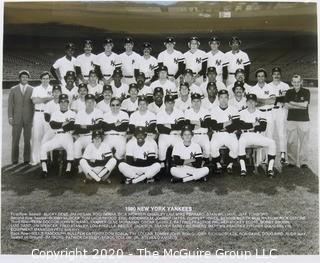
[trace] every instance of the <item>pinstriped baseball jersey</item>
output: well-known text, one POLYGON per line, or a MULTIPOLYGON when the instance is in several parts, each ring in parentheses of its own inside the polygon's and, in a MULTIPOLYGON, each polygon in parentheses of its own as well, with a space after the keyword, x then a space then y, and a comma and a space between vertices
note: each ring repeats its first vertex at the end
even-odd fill
POLYGON ((49 101, 49 102, 45 104, 44 108, 44 112, 50 115, 51 117, 52 115, 55 111, 59 111, 60 110, 60 106, 58 102, 54 102, 54 100, 53 100, 49 101))
POLYGON ((83 76, 87 78, 89 76, 89 72, 94 69, 94 66, 93 66, 96 56, 97 55, 90 53, 92 54, 86 55, 88 54, 83 53, 76 58, 75 62, 75 66, 79 67, 81 68, 81 72, 83 76))
MULTIPOLYGON (((103 121, 109 124, 113 124, 118 122, 119 123, 128 123, 129 121, 129 117, 127 113, 123 111, 120 110, 117 114, 113 113, 110 111, 103 115, 103 121)), ((120 133, 117 131, 111 131, 113 130, 106 132, 106 134, 111 133, 115 133, 113 132, 120 133)), ((125 133, 124 131, 123 133, 125 133)))
POLYGON ((184 54, 185 61, 186 67, 187 69, 191 69, 194 73, 198 73, 202 68, 202 63, 208 60, 207 55, 203 50, 197 49, 193 54, 190 50, 185 53, 184 54))
POLYGON ((164 94, 169 94, 169 93, 173 95, 177 95, 178 91, 176 86, 173 81, 167 80, 166 80, 163 82, 159 80, 157 80, 152 83, 151 83, 150 87, 153 94, 154 89, 157 87, 161 87, 163 90, 164 94))
POLYGON ((139 126, 148 127, 150 124, 155 123, 156 123, 156 115, 148 110, 143 114, 141 114, 140 111, 137 111, 131 114, 129 121, 129 124, 131 124, 135 126, 139 126))
POLYGON ((88 89, 88 94, 97 95, 102 93, 103 91, 103 87, 102 85, 97 83, 95 86, 93 86, 89 84, 87 85, 88 89))
POLYGON ((110 102, 111 101, 107 102, 104 100, 100 101, 96 106, 96 108, 97 108, 103 112, 104 113, 108 112, 109 110, 110 112, 110 102))
POLYGON ((131 156, 135 158, 145 160, 149 157, 153 157, 158 158, 158 147, 155 141, 153 140, 145 140, 145 143, 141 146, 138 145, 137 142, 136 138, 132 138, 127 144, 126 149, 126 156, 131 156))
MULTIPOLYGON (((74 87, 70 90, 65 87, 65 85, 62 85, 61 89, 62 93, 63 94, 67 94, 69 99, 69 101, 70 103, 78 98, 78 87, 74 85, 74 87)), ((70 105, 71 107, 71 104, 70 105)))
MULTIPOLYGON (((195 121, 203 121, 208 118, 210 118, 210 114, 206 109, 202 108, 197 112, 192 108, 186 110, 185 114, 185 118, 186 120, 195 121)), ((207 133, 209 129, 201 127, 199 128, 197 128, 193 131, 196 133, 207 133)))
POLYGON ((219 105, 211 110, 211 119, 213 119, 217 121, 219 123, 223 123, 233 119, 233 118, 238 117, 239 117, 239 113, 237 109, 231 106, 226 107, 228 108, 222 109, 219 105))
POLYGON ((94 60, 94 64, 100 66, 101 71, 103 75, 111 76, 112 75, 115 68, 119 66, 120 66, 119 55, 113 52, 108 56, 104 51, 96 56, 94 60))
POLYGON ((125 52, 124 52, 119 55, 119 60, 121 64, 121 68, 123 73, 123 76, 134 76, 134 69, 136 69, 138 68, 138 64, 141 57, 139 54, 133 51, 132 54, 129 55, 125 52))
POLYGON ((98 148, 92 143, 88 144, 84 151, 82 159, 83 158, 89 160, 102 160, 106 158, 112 157, 112 153, 110 148, 106 143, 102 142, 98 148))
POLYGON ((76 116, 75 123, 75 124, 84 125, 91 125, 96 124, 103 119, 103 114, 99 109, 95 108, 94 109, 91 113, 88 114, 85 110, 83 110, 79 111, 76 116))
POLYGON ((178 69, 178 63, 184 61, 184 57, 182 53, 180 51, 174 50, 170 55, 167 50, 163 50, 158 56, 158 63, 161 63, 168 68, 168 74, 172 76, 173 74, 173 76, 177 73, 178 69))
POLYGON ((262 121, 260 120, 266 121, 266 113, 261 111, 257 109, 253 112, 251 113, 247 110, 249 109, 246 109, 239 112, 240 116, 240 120, 241 120, 247 123, 252 123, 252 124, 256 122, 257 121, 262 121))
POLYGON ((236 70, 240 68, 244 70, 244 66, 251 64, 250 60, 246 52, 244 52, 241 50, 240 50, 235 54, 231 51, 225 53, 223 66, 227 66, 229 74, 230 73, 235 73, 236 70))
MULTIPOLYGON (((31 98, 41 98, 52 97, 52 86, 49 85, 47 88, 45 88, 41 85, 38 86, 33 88, 33 89, 32 93, 31 98)), ((34 106, 36 110, 43 110, 45 106, 45 104, 43 103, 37 103, 39 104, 35 104, 35 106, 34 106)))
MULTIPOLYGON (((189 146, 185 146, 183 142, 184 141, 179 141, 173 146, 172 156, 178 156, 182 159, 184 160, 189 159, 200 158, 202 157, 202 153, 201 148, 198 143, 192 142, 189 146)), ((191 163, 190 166, 192 166, 191 163)))
POLYGON ((79 97, 78 99, 72 102, 71 105, 71 110, 72 110, 76 112, 78 112, 82 110, 85 110, 85 100, 81 100, 79 97))
POLYGON ((166 109, 161 109, 156 116, 157 118, 157 124, 175 124, 182 120, 184 120, 184 114, 179 110, 174 109, 172 113, 170 114, 169 114, 164 110, 166 109))
POLYGON ((246 102, 246 98, 244 96, 238 101, 235 96, 234 98, 233 96, 233 98, 229 100, 229 105, 235 108, 239 111, 240 111, 246 108, 247 106, 246 102))
POLYGON ((138 110, 138 99, 137 99, 133 102, 130 98, 126 98, 128 99, 123 100, 121 104, 121 109, 128 112, 133 112, 137 110, 138 110))
POLYGON ((147 79, 152 78, 154 74, 154 71, 158 64, 157 60, 155 57, 151 56, 147 59, 143 56, 141 56, 139 62, 138 60, 137 68, 139 71, 144 73, 146 78, 147 79))
POLYGON ((207 66, 210 67, 214 67, 216 68, 217 76, 222 75, 222 66, 224 62, 224 53, 219 50, 218 51, 218 52, 214 54, 213 55, 212 51, 207 52, 208 62, 207 66))
POLYGON ((122 82, 120 87, 116 87, 114 83, 114 82, 113 80, 110 84, 112 88, 113 94, 112 96, 115 97, 126 97, 128 95, 128 91, 129 87, 127 84, 123 83, 122 82))
POLYGON ((183 112, 183 114, 186 110, 191 108, 191 98, 189 95, 188 98, 186 101, 182 101, 181 97, 177 98, 175 101, 175 108, 183 112))
MULTIPOLYGON (((75 119, 75 113, 73 111, 69 110, 65 111, 67 112, 62 112, 59 110, 53 113, 50 120, 51 121, 62 123, 68 121, 74 121, 75 119)), ((57 129, 52 129, 56 132, 63 131, 63 129, 61 128, 57 129)))

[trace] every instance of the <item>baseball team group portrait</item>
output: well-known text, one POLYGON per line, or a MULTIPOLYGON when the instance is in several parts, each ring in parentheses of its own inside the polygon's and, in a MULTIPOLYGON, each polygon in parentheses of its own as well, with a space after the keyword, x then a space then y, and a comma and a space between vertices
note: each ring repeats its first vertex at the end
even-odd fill
MULTIPOLYGON (((133 253, 136 248, 160 249, 164 247, 214 250, 218 248, 248 249, 257 247, 275 249, 279 255, 319 254, 318 137, 317 3, 237 2, 189 2, 179 1, 157 2, 83 2, 38 2, 4 3, 2 99, 1 244, 3 254, 30 254, 33 248, 57 250, 62 247, 101 248, 113 248, 133 253), (121 212, 127 208, 142 206, 192 207, 192 211, 203 213, 263 213, 271 218, 287 217, 291 229, 281 229, 275 224, 273 229, 260 227, 242 229, 236 226, 224 231, 274 231, 274 235, 215 235, 222 229, 181 228, 187 232, 208 231, 208 235, 191 238, 180 234, 177 239, 158 240, 92 239, 14 239, 11 224, 13 214, 21 212, 47 213, 54 212, 121 212)), ((169 226, 162 231, 179 231, 169 226)), ((133 223, 131 232, 140 231, 133 223)), ((107 231, 108 225, 99 231, 107 231)))

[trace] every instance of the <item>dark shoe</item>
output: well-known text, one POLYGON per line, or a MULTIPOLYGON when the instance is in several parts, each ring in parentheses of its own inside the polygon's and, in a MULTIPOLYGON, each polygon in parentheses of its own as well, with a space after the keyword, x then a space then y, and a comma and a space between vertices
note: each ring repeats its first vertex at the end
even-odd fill
POLYGON ((12 165, 14 165, 18 164, 18 161, 15 161, 10 164, 12 165))
POLYGON ((41 175, 42 178, 46 178, 48 175, 48 173, 43 171, 41 175))
POLYGON ((286 159, 285 158, 281 158, 280 161, 281 166, 282 165, 286 165, 287 163, 286 159))
POLYGON ((247 175, 247 171, 243 170, 241 170, 240 175, 241 177, 245 177, 247 175))
POLYGON ((24 161, 23 164, 25 165, 29 165, 29 161, 24 161))
POLYGON ((72 174, 71 171, 66 171, 65 174, 66 177, 71 177, 72 174))
POLYGON ((293 164, 289 163, 287 167, 290 168, 296 168, 297 166, 293 164))
POLYGON ((222 168, 223 167, 220 167, 215 169, 215 174, 221 175, 223 171, 222 168))
POLYGON ((152 183, 156 180, 153 178, 150 178, 146 179, 146 181, 147 185, 148 183, 152 183))
POLYGON ((171 183, 177 183, 182 182, 184 181, 180 178, 172 177, 171 179, 171 183))
POLYGON ((227 172, 228 174, 232 174, 233 172, 233 168, 231 167, 227 167, 227 172))
POLYGON ((269 170, 268 172, 267 170, 267 177, 272 178, 274 177, 274 171, 273 170, 269 170))
POLYGON ((207 182, 208 181, 208 177, 206 176, 202 177, 200 180, 204 181, 202 182, 207 182))
POLYGON ((299 167, 303 169, 307 169, 308 167, 308 165, 307 164, 303 164, 299 167))

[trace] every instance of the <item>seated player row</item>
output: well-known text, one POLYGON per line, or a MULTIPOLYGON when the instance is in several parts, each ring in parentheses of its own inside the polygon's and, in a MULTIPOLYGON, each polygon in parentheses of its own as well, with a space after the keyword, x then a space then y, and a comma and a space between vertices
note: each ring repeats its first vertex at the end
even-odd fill
POLYGON ((85 95, 85 109, 80 111, 76 114, 68 109, 69 97, 65 94, 59 95, 59 110, 53 112, 49 119, 50 129, 45 136, 45 140, 42 141, 40 155, 45 177, 47 173, 47 155, 51 150, 62 147, 67 151, 67 163, 66 174, 71 174, 71 163, 74 163, 75 172, 77 172, 80 161, 83 157, 82 152, 91 142, 92 131, 99 129, 103 130, 105 135, 104 142, 111 149, 115 151, 114 157, 121 162, 126 154, 127 140, 131 141, 132 136, 138 127, 142 127, 146 130, 148 141, 158 140, 157 154, 161 168, 165 168, 165 162, 168 148, 180 141, 180 131, 184 125, 188 125, 193 133, 192 141, 200 146, 203 153, 204 164, 208 166, 211 160, 217 172, 222 172, 219 149, 224 145, 230 149, 227 170, 231 174, 234 163, 239 155, 241 168, 241 175, 246 175, 246 170, 244 160, 246 147, 250 145, 258 145, 268 148, 268 175, 273 177, 273 166, 276 150, 275 141, 260 134, 266 130, 267 125, 265 113, 256 109, 257 97, 253 94, 247 95, 247 109, 240 111, 228 105, 229 96, 227 90, 219 90, 218 95, 218 105, 210 112, 201 107, 201 94, 191 94, 191 107, 184 112, 175 108, 175 96, 169 94, 165 96, 163 108, 155 115, 148 110, 148 99, 144 96, 138 97, 138 110, 132 113, 130 118, 126 112, 120 110, 121 102, 119 98, 111 98, 110 103, 110 110, 103 115, 101 111, 95 108, 95 97, 91 94, 85 95), (75 137, 75 142, 73 141, 72 132, 75 137))
POLYGON ((134 41, 130 36, 124 39, 124 47, 125 51, 119 55, 112 51, 114 44, 112 38, 107 38, 103 44, 104 51, 97 55, 92 53, 94 43, 90 40, 84 40, 84 53, 78 56, 77 58, 73 57, 75 46, 73 43, 67 43, 65 55, 58 59, 52 66, 50 70, 53 76, 63 84, 65 82, 63 78, 67 71, 75 71, 78 81, 88 83, 89 72, 92 70, 96 71, 100 80, 105 84, 110 84, 114 78, 112 77, 114 69, 121 69, 123 73, 122 81, 127 84, 133 83, 137 75, 142 72, 146 78, 146 85, 148 86, 158 78, 157 72, 160 66, 166 66, 168 69, 168 77, 170 81, 175 82, 183 73, 186 68, 192 70, 195 81, 199 86, 202 83, 206 73, 207 67, 215 67, 217 71, 217 79, 221 82, 225 81, 228 85, 233 83, 235 80, 234 74, 236 69, 240 68, 245 71, 246 79, 249 80, 250 64, 250 60, 246 52, 240 50, 241 40, 237 37, 232 37, 229 42, 231 50, 225 54, 219 50, 220 44, 218 37, 214 36, 209 39, 210 52, 206 52, 200 49, 200 40, 196 37, 191 37, 188 41, 189 51, 182 53, 175 49, 176 40, 172 37, 167 37, 164 41, 165 50, 158 54, 157 58, 151 55, 152 51, 152 45, 148 42, 144 42, 142 46, 143 50, 143 56, 133 51, 134 41))

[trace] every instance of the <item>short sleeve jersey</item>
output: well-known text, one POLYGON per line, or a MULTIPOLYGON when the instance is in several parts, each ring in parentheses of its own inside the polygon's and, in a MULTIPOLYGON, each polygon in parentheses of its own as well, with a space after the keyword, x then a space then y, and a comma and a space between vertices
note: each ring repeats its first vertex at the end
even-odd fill
POLYGON ((222 75, 222 70, 224 59, 224 53, 219 50, 217 53, 213 54, 211 51, 207 52, 208 62, 207 66, 210 67, 215 67, 216 69, 217 75, 222 75))
POLYGON ((84 151, 82 159, 83 158, 89 160, 103 160, 103 159, 112 157, 112 153, 110 148, 106 143, 102 142, 98 148, 92 143, 88 144, 84 151))
POLYGON ((236 53, 234 53, 231 51, 225 53, 223 66, 227 66, 228 72, 234 74, 236 70, 240 68, 244 70, 244 66, 250 65, 251 63, 249 58, 246 52, 240 50, 236 53))
POLYGON ((182 53, 180 51, 174 50, 170 55, 167 50, 163 50, 158 56, 158 63, 161 63, 168 68, 168 75, 171 76, 175 76, 178 70, 178 66, 179 62, 183 62, 184 61, 184 57, 182 53))
POLYGON ((200 158, 202 157, 202 153, 201 148, 198 143, 192 142, 189 146, 185 146, 183 142, 184 141, 179 141, 173 146, 172 156, 178 156, 183 160, 189 159, 200 158))
POLYGON ((153 113, 147 110, 144 114, 141 114, 140 111, 136 111, 130 115, 129 124, 131 124, 135 126, 149 127, 150 124, 156 123, 156 115, 153 113))
POLYGON ((103 114, 100 110, 95 108, 92 112, 88 114, 85 110, 83 110, 79 111, 76 115, 75 124, 84 125, 92 125, 96 124, 103 119, 103 114))
POLYGON ((191 69, 194 73, 198 73, 202 68, 202 63, 208 60, 207 55, 205 52, 199 49, 197 49, 193 54, 190 50, 184 53, 184 54, 186 69, 191 69))
POLYGON ((158 156, 158 148, 156 142, 153 140, 145 140, 145 143, 141 146, 138 145, 137 142, 136 138, 132 138, 127 144, 126 149, 126 156, 131 156, 138 159, 147 160, 148 157, 153 157, 157 158, 158 156))
POLYGON ((95 56, 94 63, 94 64, 100 67, 101 72, 104 76, 105 77, 111 77, 115 68, 119 66, 120 66, 119 57, 116 53, 112 52, 111 53, 109 56, 104 52, 103 52, 95 56))
MULTIPOLYGON (((203 121, 208 118, 210 118, 210 113, 205 109, 201 107, 199 111, 197 112, 192 108, 189 109, 185 111, 185 118, 186 120, 195 121, 203 121)), ((194 130, 194 133, 207 133, 209 129, 201 127, 199 128, 194 130)))
POLYGON ((94 70, 94 63, 96 56, 97 55, 90 53, 92 54, 86 55, 85 53, 80 55, 76 58, 75 65, 76 67, 80 67, 81 68, 81 72, 83 76, 83 77, 88 78, 89 76, 89 72, 92 70, 94 70))
MULTIPOLYGON (((49 85, 47 88, 45 88, 41 85, 34 88, 33 89, 32 93, 31 98, 39 98, 52 97, 52 86, 49 85)), ((38 110, 44 110, 45 104, 46 103, 38 103, 40 104, 35 104, 35 109, 38 110)))
POLYGON ((62 80, 64 80, 65 74, 66 76, 67 71, 71 71, 75 72, 75 68, 74 67, 76 64, 76 60, 73 56, 71 59, 72 60, 67 59, 65 55, 64 57, 57 59, 53 65, 54 68, 59 70, 60 74, 62 80))
POLYGON ((138 53, 134 52, 131 53, 133 54, 127 55, 126 52, 124 52, 119 55, 119 62, 120 62, 124 78, 126 76, 134 76, 134 69, 138 69, 138 65, 141 57, 138 53))
MULTIPOLYGON (((68 121, 74 121, 75 119, 75 113, 73 111, 69 110, 65 111, 67 112, 62 112, 59 110, 53 113, 50 120, 51 121, 62 123, 68 121)), ((62 131, 63 133, 63 129, 61 128, 57 129, 52 129, 57 132, 62 131)))

